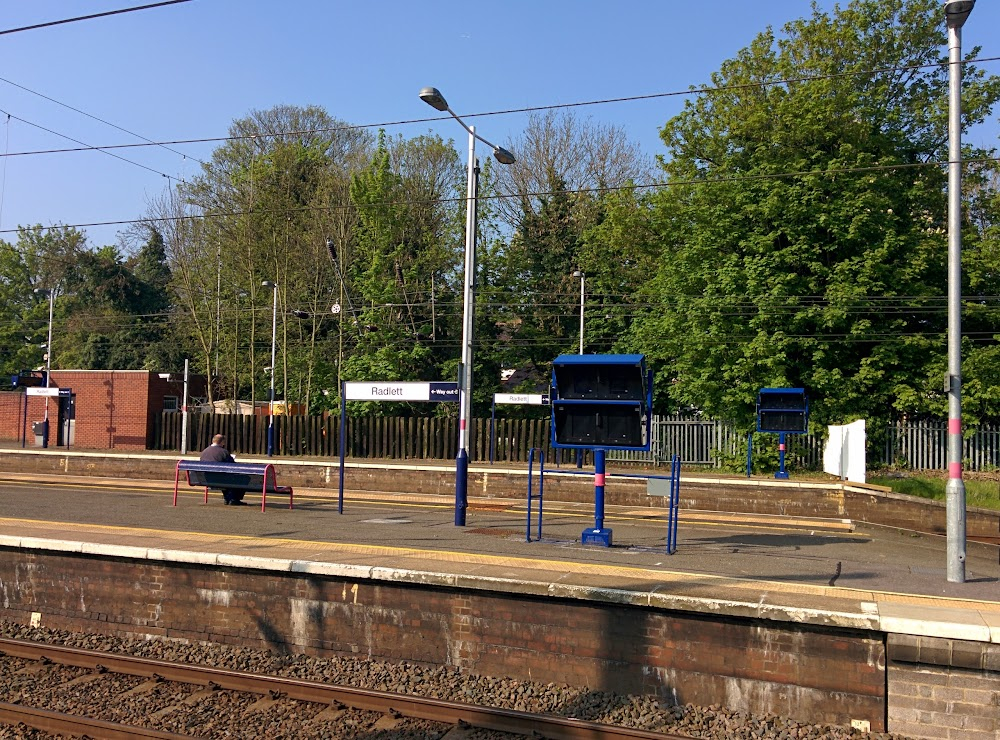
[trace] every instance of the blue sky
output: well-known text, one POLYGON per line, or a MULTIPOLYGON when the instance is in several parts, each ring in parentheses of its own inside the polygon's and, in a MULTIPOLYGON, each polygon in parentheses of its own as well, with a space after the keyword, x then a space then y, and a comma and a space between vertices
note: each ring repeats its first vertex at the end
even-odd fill
MULTIPOLYGON (((376 124, 430 118, 439 115, 416 97, 423 85, 439 87, 459 115, 665 93, 708 82, 710 74, 768 25, 779 29, 786 21, 810 14, 807 0, 717 0, 711 4, 669 0, 512 0, 494 3, 396 0, 192 0, 186 3, 0 36, 0 109, 13 118, 0 114, 0 151, 19 152, 78 146, 17 119, 23 119, 94 146, 138 142, 136 138, 14 86, 19 85, 155 141, 224 137, 232 120, 279 104, 318 105, 351 124, 376 124)), ((208 159, 214 144, 172 146, 189 158, 153 146, 114 152, 137 165, 94 151, 12 157, 0 160, 0 231, 34 223, 74 225, 134 219, 143 216, 148 200, 161 194, 170 177, 189 178, 198 173, 197 158, 208 159)), ((657 130, 682 107, 682 96, 575 108, 576 115, 620 127, 649 155, 663 152, 657 130)), ((1 30, 146 4, 152 0, 3 0, 1 30)), ((1000 1, 980 0, 963 32, 964 50, 981 44, 983 56, 1000 56, 1000 1)), ((500 145, 520 132, 527 114, 509 114, 475 119, 480 134, 500 145)), ((461 142, 466 136, 454 121, 428 121, 387 128, 408 136, 432 131, 461 142)), ((120 226, 85 227, 92 246, 114 243, 120 226)), ((974 143, 997 146, 999 128, 995 119, 970 135, 974 143)), ((820 8, 832 9, 833 0, 820 0, 820 8)), ((1000 73, 1000 62, 986 67, 1000 73)))

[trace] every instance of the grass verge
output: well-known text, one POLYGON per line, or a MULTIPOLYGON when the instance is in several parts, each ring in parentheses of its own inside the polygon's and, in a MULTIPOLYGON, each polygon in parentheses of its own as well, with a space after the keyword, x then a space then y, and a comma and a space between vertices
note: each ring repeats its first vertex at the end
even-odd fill
MULTIPOLYGON (((894 476, 872 475, 866 478, 868 483, 889 487, 895 492, 933 500, 944 501, 947 479, 915 476, 902 477, 894 476)), ((966 495, 966 505, 1000 511, 1000 480, 986 479, 982 480, 972 479, 965 479, 966 495)))

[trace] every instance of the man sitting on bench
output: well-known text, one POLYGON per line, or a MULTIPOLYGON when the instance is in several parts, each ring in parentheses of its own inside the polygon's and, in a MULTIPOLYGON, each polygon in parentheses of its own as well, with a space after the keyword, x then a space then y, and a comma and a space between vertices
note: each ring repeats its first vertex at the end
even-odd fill
MULTIPOLYGON (((214 462, 231 463, 235 462, 234 458, 225 447, 226 437, 221 434, 216 434, 213 438, 211 445, 203 450, 200 456, 200 462, 214 462)), ((243 500, 244 492, 235 490, 224 489, 222 492, 225 505, 241 506, 246 504, 243 500)))

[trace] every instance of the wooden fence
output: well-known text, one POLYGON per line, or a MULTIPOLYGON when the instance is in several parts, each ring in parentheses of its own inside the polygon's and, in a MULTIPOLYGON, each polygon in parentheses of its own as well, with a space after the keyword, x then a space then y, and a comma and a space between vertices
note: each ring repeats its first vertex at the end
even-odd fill
MULTIPOLYGON (((345 440, 347 457, 408 460, 432 459, 453 460, 457 452, 457 420, 453 418, 405 418, 365 417, 347 419, 345 440)), ((676 453, 684 464, 720 467, 724 460, 737 463, 746 453, 746 437, 724 421, 679 416, 654 416, 650 431, 652 439, 650 452, 609 451, 608 460, 639 465, 663 465, 676 453)), ((947 422, 934 421, 891 424, 885 431, 885 447, 869 445, 868 462, 870 467, 881 465, 912 469, 945 469, 947 465, 947 422)), ((226 434, 230 450, 237 455, 265 455, 268 417, 215 414, 190 414, 188 420, 187 451, 198 451, 209 445, 214 433, 226 434)), ((275 416, 275 455, 335 457, 339 455, 339 416, 275 416)), ((493 461, 526 463, 530 448, 543 448, 548 465, 572 464, 577 456, 574 450, 555 450, 550 446, 550 419, 496 419, 493 461)), ((1000 426, 981 425, 965 439, 964 462, 968 470, 1000 469, 1000 426)), ((824 441, 819 435, 787 435, 787 463, 791 468, 821 469, 824 441)), ((158 450, 180 450, 182 414, 167 411, 157 418, 151 448, 158 450)), ((469 458, 477 463, 491 460, 490 419, 472 419, 469 458)), ((766 436, 773 442, 777 435, 754 436, 755 449, 766 436)))
MULTIPOLYGON (((397 459, 454 459, 457 454, 458 430, 456 418, 408 418, 363 417, 346 419, 345 452, 351 458, 397 459)), ((219 414, 192 414, 188 416, 187 451, 199 451, 208 446, 216 433, 225 434, 229 450, 236 455, 261 455, 266 453, 268 417, 219 414)), ((339 457, 340 418, 328 416, 274 416, 275 455, 339 457)), ((554 450, 550 446, 549 420, 497 419, 495 427, 495 460, 499 462, 527 462, 530 448, 543 448, 547 461, 555 463, 567 462, 574 456, 572 451, 554 450)), ((158 450, 181 450, 182 414, 166 411, 157 418, 151 448, 158 450)), ((472 419, 468 454, 472 461, 488 461, 490 457, 490 419, 472 419)))

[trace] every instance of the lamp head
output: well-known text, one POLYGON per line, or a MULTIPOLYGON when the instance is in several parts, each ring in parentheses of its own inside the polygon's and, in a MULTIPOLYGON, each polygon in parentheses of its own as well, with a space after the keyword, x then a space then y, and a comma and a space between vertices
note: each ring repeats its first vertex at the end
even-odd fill
POLYGON ((975 0, 948 0, 944 6, 945 17, 948 28, 953 28, 958 29, 962 27, 972 10, 975 4, 975 0))
POLYGON ((572 273, 572 277, 577 278, 583 278, 585 277, 585 273, 580 270, 576 270, 572 273))
POLYGON ((502 164, 507 165, 515 164, 516 159, 512 153, 501 147, 495 147, 493 153, 496 160, 502 164))
POLYGON ((36 295, 48 296, 50 291, 46 289, 42 288, 34 288, 33 291, 36 295))
POLYGON ((445 112, 449 110, 447 102, 439 90, 433 87, 424 87, 419 91, 419 96, 423 101, 439 111, 445 112))
POLYGON ((294 309, 296 310, 292 310, 292 314, 298 318, 303 319, 307 319, 311 318, 311 314, 304 310, 298 309, 294 309))
POLYGON ((277 289, 277 284, 271 281, 262 281, 261 286, 273 289, 277 289))

